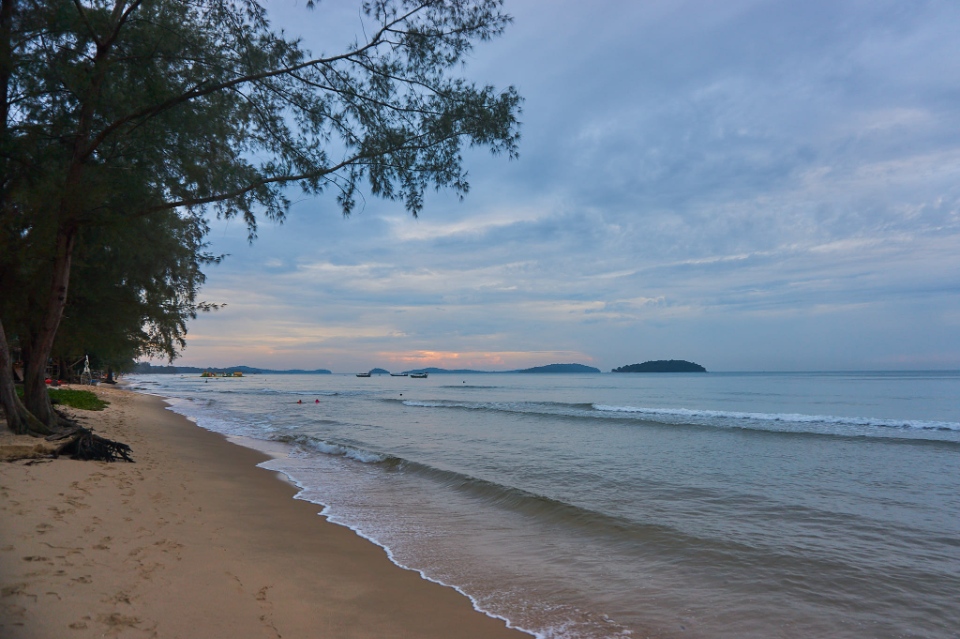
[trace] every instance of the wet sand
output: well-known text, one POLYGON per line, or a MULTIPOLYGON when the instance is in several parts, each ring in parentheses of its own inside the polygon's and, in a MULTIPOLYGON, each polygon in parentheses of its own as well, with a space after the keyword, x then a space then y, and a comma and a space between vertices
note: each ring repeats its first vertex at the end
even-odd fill
POLYGON ((505 623, 476 612, 467 597, 392 565, 382 549, 319 516, 318 505, 292 499, 297 489, 255 465, 267 458, 260 453, 234 444, 165 409, 162 399, 102 386, 95 391, 112 404, 103 412, 71 411, 102 436, 130 444, 136 463, 79 462, 67 459, 0 462, 0 637, 7 639, 63 637, 301 638, 522 638, 530 635, 506 628, 505 623))

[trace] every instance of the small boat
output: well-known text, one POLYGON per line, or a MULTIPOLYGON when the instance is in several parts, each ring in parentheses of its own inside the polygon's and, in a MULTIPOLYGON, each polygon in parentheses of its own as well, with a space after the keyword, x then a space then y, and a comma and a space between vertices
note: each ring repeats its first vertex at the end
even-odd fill
POLYGON ((371 377, 371 373, 367 372, 365 373, 357 373, 356 376, 358 377, 362 377, 366 378, 371 377))
POLYGON ((399 377, 404 377, 408 376, 408 373, 395 373, 397 374, 391 373, 390 376, 399 377))
POLYGON ((424 372, 422 373, 413 373, 409 375, 409 377, 419 379, 425 379, 428 377, 428 373, 424 372))

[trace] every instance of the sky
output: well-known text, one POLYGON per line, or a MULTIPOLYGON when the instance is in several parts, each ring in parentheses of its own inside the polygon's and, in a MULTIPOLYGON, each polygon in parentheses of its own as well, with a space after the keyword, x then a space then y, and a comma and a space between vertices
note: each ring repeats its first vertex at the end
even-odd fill
MULTIPOLYGON (((175 364, 363 371, 375 366, 395 371, 426 367, 508 370, 551 363, 577 362, 603 369, 655 359, 688 359, 715 371, 960 369, 960 16, 960 2, 946 1, 593 0, 506 0, 514 22, 503 36, 474 49, 462 74, 477 83, 516 87, 524 98, 519 159, 513 161, 474 149, 464 154, 472 190, 462 202, 450 193, 431 193, 418 220, 397 204, 367 196, 356 214, 344 219, 333 199, 298 195, 283 226, 263 223, 252 246, 241 221, 213 221, 210 237, 213 251, 230 255, 222 264, 209 268, 202 299, 227 305, 190 323, 187 348, 175 364)), ((302 0, 272 0, 265 3, 274 22, 314 51, 335 51, 362 31, 354 2, 327 0, 308 12, 302 0)))

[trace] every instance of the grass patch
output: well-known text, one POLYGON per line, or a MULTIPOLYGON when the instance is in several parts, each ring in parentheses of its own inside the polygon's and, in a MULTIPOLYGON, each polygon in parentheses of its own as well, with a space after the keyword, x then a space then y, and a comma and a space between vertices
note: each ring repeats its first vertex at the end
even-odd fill
MULTIPOLYGON (((96 396, 93 392, 84 390, 62 389, 49 388, 48 392, 52 403, 71 407, 83 410, 99 411, 104 409, 109 403, 96 396)), ((18 396, 23 397, 23 389, 21 385, 16 388, 18 396)))
POLYGON ((56 404, 60 404, 83 410, 99 411, 104 409, 109 403, 96 396, 93 392, 84 390, 62 389, 48 389, 52 403, 56 404))

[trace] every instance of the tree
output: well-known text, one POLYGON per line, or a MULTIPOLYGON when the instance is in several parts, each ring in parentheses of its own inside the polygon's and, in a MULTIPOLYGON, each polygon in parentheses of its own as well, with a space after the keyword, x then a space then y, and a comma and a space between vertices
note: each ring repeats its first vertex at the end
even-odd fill
MULTIPOLYGON (((463 196, 469 189, 460 153, 464 145, 484 145, 496 153, 517 154, 519 97, 513 88, 479 87, 453 74, 475 42, 498 36, 510 20, 501 10, 502 0, 367 0, 360 5, 370 36, 339 53, 314 55, 283 34, 271 31, 264 9, 253 0, 0 0, 0 85, 2 97, 0 216, 0 254, 17 255, 16 246, 41 243, 50 250, 50 273, 26 351, 25 402, 30 412, 49 426, 57 422, 44 390, 43 375, 66 305, 73 258, 82 229, 108 224, 122 225, 166 211, 244 218, 252 241, 259 217, 281 222, 288 208, 287 189, 295 185, 311 196, 333 191, 344 215, 354 210, 359 186, 366 180, 373 195, 401 201, 414 216, 421 210, 426 188, 451 188, 463 196)), ((0 270, 17 270, 9 258, 0 270)))
MULTIPOLYGON (((85 228, 81 233, 73 261, 71 291, 53 350, 54 359, 75 363, 89 353, 96 367, 122 368, 140 356, 166 357, 172 361, 185 346, 186 323, 200 311, 210 309, 211 305, 199 302, 197 296, 205 277, 201 269, 204 265, 218 262, 221 258, 205 253, 207 222, 199 217, 182 215, 172 209, 147 216, 132 218, 128 223, 85 228)), ((21 334, 32 332, 25 328, 21 334)))

